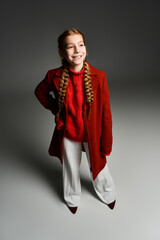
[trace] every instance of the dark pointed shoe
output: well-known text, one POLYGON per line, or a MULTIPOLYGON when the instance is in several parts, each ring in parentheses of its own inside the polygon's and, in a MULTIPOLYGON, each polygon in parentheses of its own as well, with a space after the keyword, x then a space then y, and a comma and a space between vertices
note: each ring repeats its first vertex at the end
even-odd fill
POLYGON ((76 213, 78 207, 69 207, 68 205, 69 210, 74 214, 76 213))
POLYGON ((107 204, 110 209, 114 209, 116 200, 115 201, 109 204, 107 204))

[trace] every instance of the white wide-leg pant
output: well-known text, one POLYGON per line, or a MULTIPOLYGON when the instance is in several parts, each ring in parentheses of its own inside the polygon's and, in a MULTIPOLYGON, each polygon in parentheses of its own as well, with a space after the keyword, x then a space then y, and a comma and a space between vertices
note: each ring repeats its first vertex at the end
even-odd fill
MULTIPOLYGON (((82 142, 84 143, 73 141, 64 137, 63 144, 63 185, 64 197, 66 204, 70 207, 76 207, 79 205, 81 193, 80 172, 80 167, 82 152, 82 143, 84 147, 86 152, 86 153, 89 166, 90 168, 90 160, 88 144, 87 142, 82 142)), ((107 163, 106 165, 98 175, 94 181, 92 177, 93 186, 98 196, 104 203, 108 204, 112 202, 116 199, 115 188, 114 183, 108 168, 107 163)))

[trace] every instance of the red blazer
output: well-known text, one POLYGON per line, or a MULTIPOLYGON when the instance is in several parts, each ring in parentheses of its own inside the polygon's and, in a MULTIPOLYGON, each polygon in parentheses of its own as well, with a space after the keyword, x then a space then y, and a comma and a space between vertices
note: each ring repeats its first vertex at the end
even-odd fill
MULTIPOLYGON (((106 156, 110 154, 112 149, 112 144, 113 140, 112 133, 112 120, 110 104, 109 92, 107 84, 106 74, 102 71, 95 68, 89 64, 91 75, 92 86, 94 93, 94 100, 91 107, 91 112, 88 118, 87 111, 88 107, 87 104, 84 104, 84 117, 87 131, 90 156, 91 167, 93 178, 94 180, 98 174, 104 167, 107 161, 106 156)), ((43 106, 51 111, 54 115, 58 112, 57 100, 59 84, 61 74, 62 70, 62 67, 58 67, 60 68, 49 70, 45 77, 38 85, 35 90, 35 94, 38 99, 43 106), (49 93, 53 91, 55 98, 49 93)), ((68 113, 68 103, 66 98, 64 102, 64 106, 62 110, 60 116, 62 118, 64 125, 60 128, 55 127, 52 139, 50 144, 49 151, 50 155, 58 157, 62 164, 62 143, 65 131, 67 115, 68 113)))

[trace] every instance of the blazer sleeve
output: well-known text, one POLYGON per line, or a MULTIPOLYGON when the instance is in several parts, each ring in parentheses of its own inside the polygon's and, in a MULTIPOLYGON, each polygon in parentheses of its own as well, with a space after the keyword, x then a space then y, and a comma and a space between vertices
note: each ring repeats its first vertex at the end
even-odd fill
POLYGON ((44 107, 49 110, 55 115, 58 111, 58 102, 56 98, 53 98, 50 92, 53 91, 53 79, 50 73, 50 71, 48 71, 45 77, 36 87, 34 92, 36 96, 39 101, 43 106, 44 107))
POLYGON ((106 156, 110 155, 110 154, 112 150, 113 137, 112 134, 112 117, 110 103, 109 90, 108 88, 106 74, 104 73, 102 88, 102 100, 103 104, 102 111, 102 119, 101 144, 101 151, 102 155, 106 156))

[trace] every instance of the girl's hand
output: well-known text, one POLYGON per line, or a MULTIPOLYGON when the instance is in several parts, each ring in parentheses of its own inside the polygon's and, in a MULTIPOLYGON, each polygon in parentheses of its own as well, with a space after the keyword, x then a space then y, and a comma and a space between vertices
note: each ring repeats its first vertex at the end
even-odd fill
POLYGON ((64 125, 64 123, 60 117, 57 122, 56 120, 56 128, 59 130, 61 130, 64 125))

